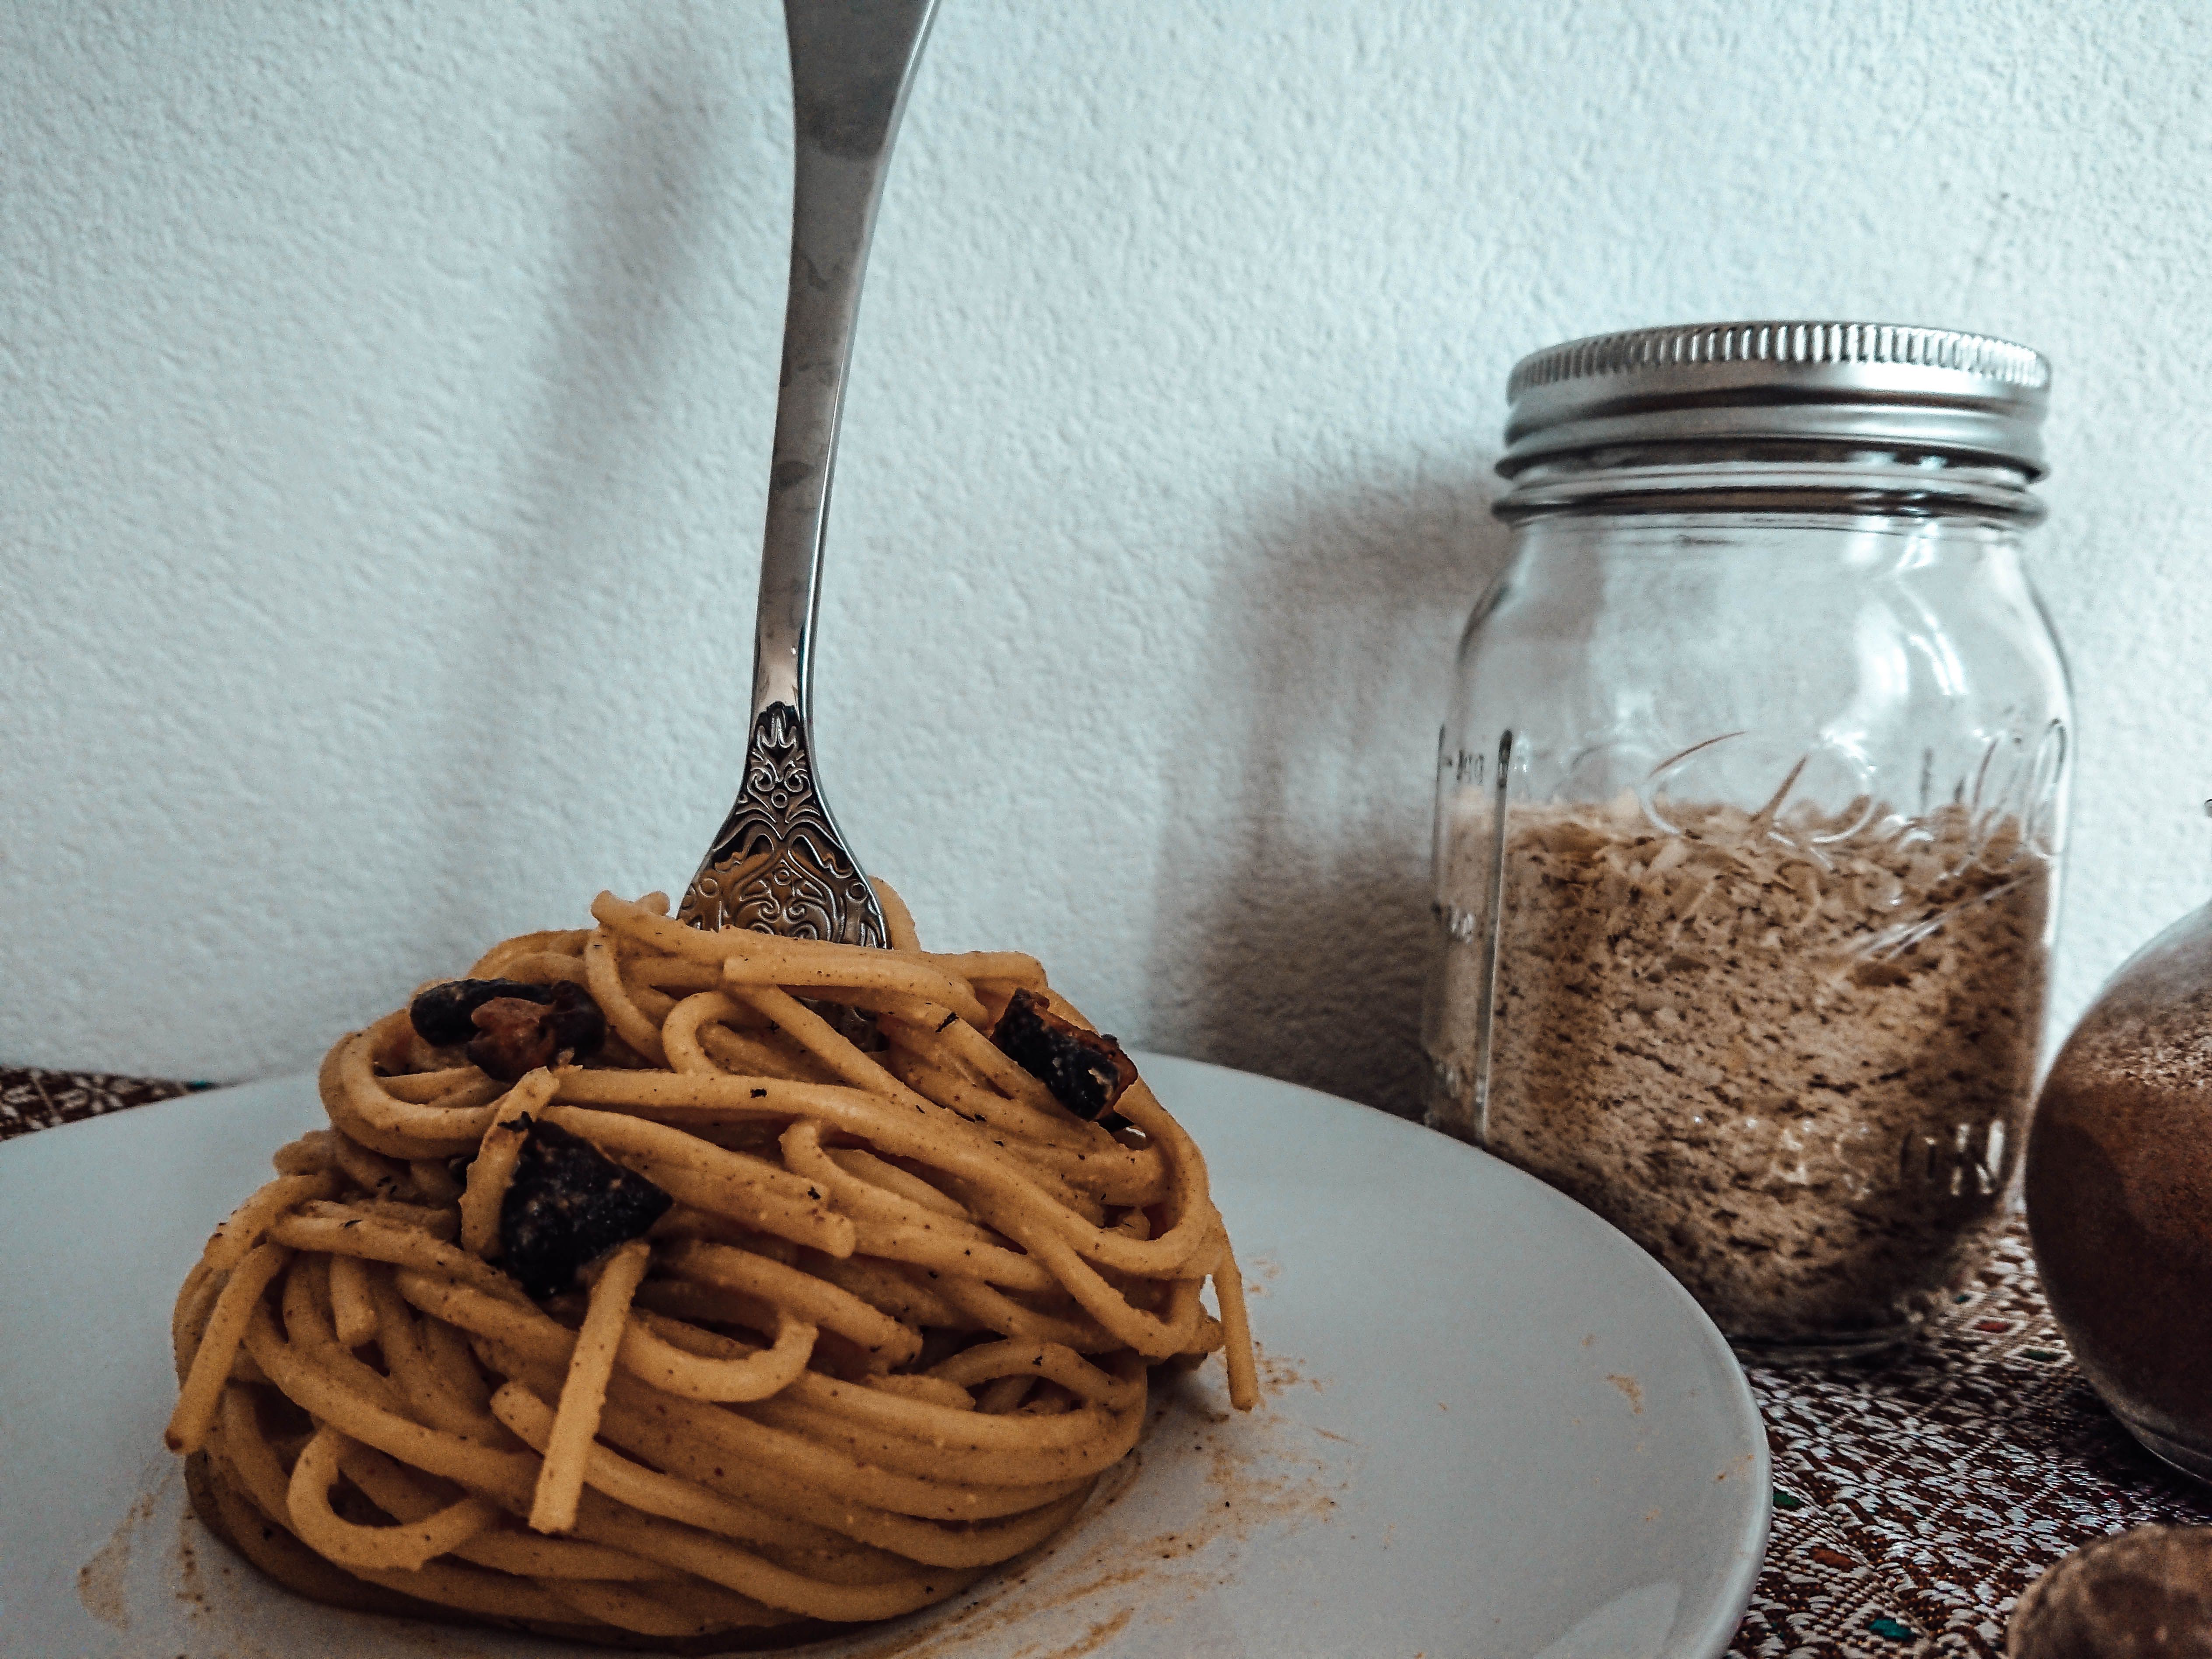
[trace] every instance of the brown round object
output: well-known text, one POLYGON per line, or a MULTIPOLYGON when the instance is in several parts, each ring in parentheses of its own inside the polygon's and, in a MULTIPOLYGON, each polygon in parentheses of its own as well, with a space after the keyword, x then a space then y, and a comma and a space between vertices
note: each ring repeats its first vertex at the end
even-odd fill
POLYGON ((2026 1198, 2035 1254, 2051 1305, 2085 1374, 2131 1432, 2160 1455, 2200 1475, 2212 1476, 2212 1323, 2203 1312, 2212 1302, 2212 908, 2188 916, 2124 966, 2071 1036, 2044 1086, 2026 1159, 2026 1198))
POLYGON ((2068 1557, 2041 1577, 2023 1595, 2009 1623, 2006 1652, 2013 1659, 2212 1659, 2212 1528, 2178 1528, 2153 1525, 2099 1540, 2068 1557))

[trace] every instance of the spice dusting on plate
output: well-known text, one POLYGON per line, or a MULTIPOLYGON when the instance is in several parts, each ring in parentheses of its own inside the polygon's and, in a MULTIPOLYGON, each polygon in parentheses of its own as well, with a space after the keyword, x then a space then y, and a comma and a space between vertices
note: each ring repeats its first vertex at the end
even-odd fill
MULTIPOLYGON (((1949 806, 1917 821, 1887 816, 1862 800, 1830 818, 1801 807, 1777 819, 1729 806, 1668 806, 1671 833, 1631 794, 1610 805, 1514 808, 1501 854, 1504 894, 1484 1144, 1605 1215, 1667 1264, 1732 1338, 1784 1344, 1803 1334, 1893 1335, 1923 1315, 1999 1224, 2029 1102, 2045 986, 2049 862, 2011 820, 1949 806)), ((1452 892, 1480 915, 1495 842, 1462 830, 1452 892)), ((1445 1009, 1445 1045, 1463 1079, 1476 1076, 1473 1008, 1445 1009)))

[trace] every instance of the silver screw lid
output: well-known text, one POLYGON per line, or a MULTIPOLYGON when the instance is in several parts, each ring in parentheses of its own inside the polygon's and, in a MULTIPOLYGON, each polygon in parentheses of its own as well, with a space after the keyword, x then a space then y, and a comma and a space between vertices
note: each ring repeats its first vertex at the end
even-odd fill
POLYGON ((1508 379, 1507 448, 1496 470, 1510 478, 1539 462, 1579 452, 1657 444, 1805 443, 1928 455, 2018 469, 2031 481, 2046 472, 2039 433, 2051 378, 2048 362, 2033 349, 1999 339, 1951 331, 1893 325, 1814 321, 1755 321, 1642 329, 1574 340, 1524 357, 1508 379))

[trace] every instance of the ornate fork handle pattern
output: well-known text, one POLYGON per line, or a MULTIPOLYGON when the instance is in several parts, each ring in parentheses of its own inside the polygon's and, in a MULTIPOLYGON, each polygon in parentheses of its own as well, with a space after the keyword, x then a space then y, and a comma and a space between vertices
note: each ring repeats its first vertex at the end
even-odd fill
POLYGON ((874 945, 887 943, 874 894, 848 851, 815 785, 805 726, 790 704, 775 703, 762 712, 752 727, 741 795, 679 907, 680 920, 708 929, 734 927, 785 936, 874 945))

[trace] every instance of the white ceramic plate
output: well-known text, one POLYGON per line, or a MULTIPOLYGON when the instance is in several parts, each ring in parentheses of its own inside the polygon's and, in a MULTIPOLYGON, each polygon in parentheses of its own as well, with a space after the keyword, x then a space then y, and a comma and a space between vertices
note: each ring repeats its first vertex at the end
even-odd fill
MULTIPOLYGON (((1592 1214, 1494 1159, 1407 1122, 1282 1083, 1167 1057, 1141 1057, 1146 1076, 1201 1143, 1249 1282, 1268 1397, 1249 1418, 1228 1413, 1217 1365, 1172 1389, 1129 1471, 1051 1551, 913 1619, 807 1650, 825 1659, 957 1659, 960 1656, 1404 1656, 1404 1659, 1709 1659, 1726 1648, 1762 1558, 1771 1505, 1767 1448, 1750 1393, 1717 1332, 1668 1276, 1592 1214)), ((159 1442, 173 1391, 166 1327, 174 1286, 215 1222, 264 1174, 274 1146, 321 1119, 312 1082, 298 1078, 209 1093, 30 1136, 0 1147, 0 1653, 25 1659, 289 1659, 294 1655, 508 1659, 572 1650, 544 1640, 340 1614, 277 1591, 185 1516, 179 1471, 159 1442)))

